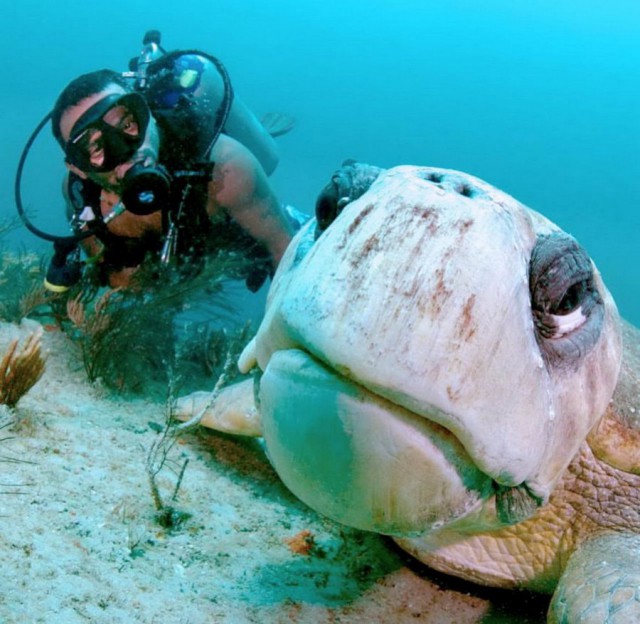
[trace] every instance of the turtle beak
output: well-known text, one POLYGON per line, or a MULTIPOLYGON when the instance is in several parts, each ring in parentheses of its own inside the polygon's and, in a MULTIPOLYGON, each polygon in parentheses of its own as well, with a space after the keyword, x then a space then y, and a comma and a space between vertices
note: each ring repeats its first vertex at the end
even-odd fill
POLYGON ((478 469, 457 439, 445 429, 369 392, 365 389, 344 379, 303 351, 290 349, 273 354, 261 379, 259 395, 264 437, 270 460, 286 486, 310 507, 339 522, 362 529, 397 536, 419 535, 464 517, 488 504, 493 507, 495 490, 493 481, 478 469))

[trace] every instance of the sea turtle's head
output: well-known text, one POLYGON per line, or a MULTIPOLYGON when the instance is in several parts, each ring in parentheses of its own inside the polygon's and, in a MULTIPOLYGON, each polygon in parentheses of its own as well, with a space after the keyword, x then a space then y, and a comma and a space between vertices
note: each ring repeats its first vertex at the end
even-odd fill
POLYGON ((266 443, 272 462, 286 485, 310 506, 339 521, 365 529, 396 535, 417 534, 462 519, 488 528, 527 517, 544 500, 607 405, 615 386, 621 355, 617 310, 589 256, 570 235, 507 195, 476 178, 454 171, 400 166, 381 175, 364 195, 350 204, 323 233, 313 222, 295 238, 276 275, 269 297, 265 319, 244 357, 245 364, 255 358, 263 372, 259 394, 266 443))

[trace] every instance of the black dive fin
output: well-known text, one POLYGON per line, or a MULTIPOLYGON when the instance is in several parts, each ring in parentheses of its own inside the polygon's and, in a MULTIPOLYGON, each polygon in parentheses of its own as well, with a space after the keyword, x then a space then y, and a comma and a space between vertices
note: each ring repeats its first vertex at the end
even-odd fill
POLYGON ((273 137, 277 137, 287 133, 292 130, 295 125, 296 121, 293 117, 283 113, 269 112, 262 117, 261 122, 269 134, 273 137))

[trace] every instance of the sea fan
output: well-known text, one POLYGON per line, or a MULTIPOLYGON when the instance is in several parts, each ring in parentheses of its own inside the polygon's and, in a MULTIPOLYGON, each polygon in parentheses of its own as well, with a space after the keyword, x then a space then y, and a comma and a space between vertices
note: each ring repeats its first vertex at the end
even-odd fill
POLYGON ((18 338, 12 340, 0 362, 0 404, 4 404, 10 407, 14 407, 22 396, 26 394, 41 377, 45 368, 45 359, 42 354, 41 342, 42 336, 42 328, 40 327, 28 335, 20 347, 18 338))

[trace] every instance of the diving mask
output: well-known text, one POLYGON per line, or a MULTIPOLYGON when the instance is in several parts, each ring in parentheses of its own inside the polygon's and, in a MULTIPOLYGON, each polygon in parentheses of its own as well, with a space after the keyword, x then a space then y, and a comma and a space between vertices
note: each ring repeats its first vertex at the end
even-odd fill
POLYGON ((100 100, 85 112, 77 121, 72 128, 69 139, 65 147, 66 161, 84 171, 107 172, 131 159, 144 141, 150 117, 150 111, 143 96, 136 92, 125 94, 111 94, 100 100))

